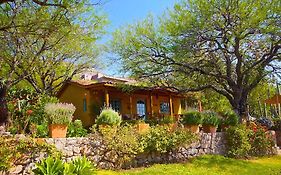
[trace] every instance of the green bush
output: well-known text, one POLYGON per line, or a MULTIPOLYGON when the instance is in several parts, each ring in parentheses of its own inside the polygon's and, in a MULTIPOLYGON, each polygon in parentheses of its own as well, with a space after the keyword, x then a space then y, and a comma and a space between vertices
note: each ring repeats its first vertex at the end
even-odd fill
POLYGON ((43 123, 40 125, 34 125, 36 126, 36 130, 34 136, 34 137, 39 138, 47 138, 48 136, 48 123, 46 122, 44 123, 43 123))
POLYGON ((231 111, 227 111, 223 113, 223 117, 224 117, 222 121, 222 124, 229 126, 234 126, 238 125, 239 119, 239 118, 235 112, 231 111))
POLYGON ((189 111, 185 113, 184 112, 181 122, 184 125, 197 125, 202 124, 202 122, 203 118, 201 113, 197 111, 189 111))
POLYGON ((249 134, 249 139, 251 146, 250 155, 255 156, 260 156, 269 155, 273 153, 274 142, 271 136, 264 128, 259 125, 257 127, 253 128, 249 134))
POLYGON ((129 162, 138 154, 144 152, 143 148, 144 148, 142 143, 140 143, 140 136, 133 126, 129 125, 125 125, 120 127, 119 126, 117 130, 104 129, 97 131, 92 126, 93 132, 93 139, 96 139, 97 137, 101 137, 104 143, 107 145, 105 149, 106 152, 110 152, 113 160, 109 160, 114 164, 116 168, 120 168, 125 164, 129 162), (117 159, 115 158, 118 157, 117 159))
POLYGON ((42 160, 38 163, 36 164, 36 168, 32 171, 37 175, 92 175, 96 174, 96 169, 94 165, 88 160, 84 157, 82 158, 78 158, 69 163, 65 163, 59 159, 58 158, 48 157, 47 158, 42 160))
POLYGON ((249 137, 250 130, 248 129, 243 125, 239 125, 237 126, 233 126, 227 129, 226 131, 227 149, 227 154, 229 157, 242 158, 249 156, 249 151, 251 150, 251 146, 250 142, 249 137))
POLYGON ((64 175, 64 162, 63 164, 62 160, 51 157, 48 157, 48 158, 41 160, 40 163, 36 163, 36 168, 32 171, 37 175, 64 175))
POLYGON ((170 124, 175 123, 175 118, 172 116, 164 116, 162 120, 160 120, 160 124, 170 124))
POLYGON ((152 127, 147 134, 143 135, 141 139, 140 143, 144 144, 144 148, 145 152, 156 152, 165 153, 172 150, 184 145, 188 145, 195 141, 197 137, 192 133, 184 129, 180 128, 179 128, 173 132, 170 131, 168 127, 162 126, 158 126, 156 127, 152 127))
POLYGON ((74 105, 65 103, 47 103, 45 107, 45 112, 47 116, 49 124, 66 124, 68 125, 71 121, 76 108, 75 107, 74 105))
POLYGON ((281 119, 279 118, 276 119, 272 122, 274 122, 274 126, 271 128, 274 129, 276 131, 281 131, 281 119))
POLYGON ((85 137, 87 134, 87 129, 84 128, 82 124, 81 120, 75 120, 75 121, 70 123, 68 127, 67 133, 67 137, 85 137))
POLYGON ((120 125, 120 124, 122 120, 121 116, 117 112, 110 108, 106 108, 108 109, 103 109, 100 115, 97 117, 96 122, 97 125, 105 125, 116 126, 120 125))
POLYGON ((217 113, 212 111, 205 111, 203 114, 203 124, 206 125, 210 125, 215 126, 217 127, 220 123, 220 119, 217 113))

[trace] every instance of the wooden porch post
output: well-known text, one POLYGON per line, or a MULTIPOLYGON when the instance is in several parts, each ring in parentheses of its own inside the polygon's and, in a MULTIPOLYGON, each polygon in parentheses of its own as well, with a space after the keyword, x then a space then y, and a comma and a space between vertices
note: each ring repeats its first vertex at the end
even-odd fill
POLYGON ((105 103, 106 107, 109 107, 109 94, 107 88, 105 91, 105 103))
POLYGON ((133 107, 132 102, 133 104, 132 100, 132 96, 130 94, 129 99, 130 107, 130 111, 131 119, 133 116, 133 107))
POLYGON ((170 106, 169 104, 170 108, 170 115, 173 116, 173 103, 171 95, 169 97, 169 102, 170 106))
POLYGON ((198 111, 201 112, 203 111, 202 106, 201 100, 198 100, 198 111))
POLYGON ((153 108, 153 97, 151 93, 150 95, 150 103, 151 113, 151 117, 153 117, 153 111, 154 113, 153 108))

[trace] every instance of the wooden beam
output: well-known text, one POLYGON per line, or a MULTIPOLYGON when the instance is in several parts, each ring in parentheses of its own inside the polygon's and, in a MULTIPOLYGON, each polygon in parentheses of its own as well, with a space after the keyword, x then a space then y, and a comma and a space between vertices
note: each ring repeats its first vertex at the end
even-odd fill
POLYGON ((106 107, 109 107, 109 94, 107 88, 105 91, 105 103, 106 107))
POLYGON ((151 117, 153 117, 153 112, 154 114, 153 107, 153 97, 151 93, 150 95, 150 103, 151 113, 151 117))
POLYGON ((198 100, 198 111, 201 112, 203 111, 202 106, 201 100, 198 100))
POLYGON ((130 113, 132 119, 133 116, 133 102, 131 94, 129 97, 130 109, 130 113))
POLYGON ((169 104, 170 108, 170 115, 173 116, 173 105, 172 96, 170 94, 169 98, 169 102, 170 106, 169 104))

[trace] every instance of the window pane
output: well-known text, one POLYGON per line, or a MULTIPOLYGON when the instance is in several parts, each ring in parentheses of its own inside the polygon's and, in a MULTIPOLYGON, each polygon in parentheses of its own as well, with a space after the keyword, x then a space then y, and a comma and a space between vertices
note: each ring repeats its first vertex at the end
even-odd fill
POLYGON ((163 113, 170 113, 169 103, 165 102, 162 102, 160 105, 160 112, 163 113))
POLYGON ((112 100, 110 104, 111 108, 116 111, 119 112, 121 111, 121 104, 120 100, 112 100))
POLYGON ((146 111, 145 102, 140 100, 141 101, 137 101, 137 112, 138 116, 145 116, 146 111))

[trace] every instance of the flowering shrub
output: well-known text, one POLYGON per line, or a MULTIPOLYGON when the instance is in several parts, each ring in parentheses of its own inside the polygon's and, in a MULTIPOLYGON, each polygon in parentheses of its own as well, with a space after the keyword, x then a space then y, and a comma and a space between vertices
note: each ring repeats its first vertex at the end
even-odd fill
POLYGON ((68 124, 71 122, 73 114, 74 114, 75 110, 76 109, 74 105, 65 103, 47 103, 45 107, 45 112, 47 116, 48 120, 50 124, 68 124))
POLYGON ((100 115, 97 117, 96 122, 97 125, 106 125, 115 126, 120 125, 121 121, 122 121, 122 117, 118 114, 119 113, 110 108, 105 108, 107 109, 103 109, 100 115))
POLYGON ((11 125, 9 129, 10 132, 14 134, 19 133, 31 134, 35 136, 37 131, 36 126, 39 125, 43 125, 47 122, 45 114, 44 109, 46 103, 57 103, 58 99, 55 97, 50 96, 43 94, 39 95, 33 92, 32 90, 28 89, 11 89, 8 94, 8 107, 11 118, 11 125))
POLYGON ((266 129, 259 125, 255 126, 251 126, 250 128, 245 128, 247 127, 243 125, 239 125, 235 127, 231 127, 227 129, 226 134, 228 153, 227 151, 228 156, 232 157, 241 158, 251 156, 260 156, 269 155, 273 153, 273 149, 274 143, 273 139, 270 134, 270 133, 266 131, 266 129))
POLYGON ((260 156, 272 154, 273 150, 274 142, 269 132, 267 132, 267 129, 266 129, 260 125, 257 125, 257 127, 251 128, 251 132, 249 134, 249 139, 251 146, 250 154, 254 156, 260 156))

